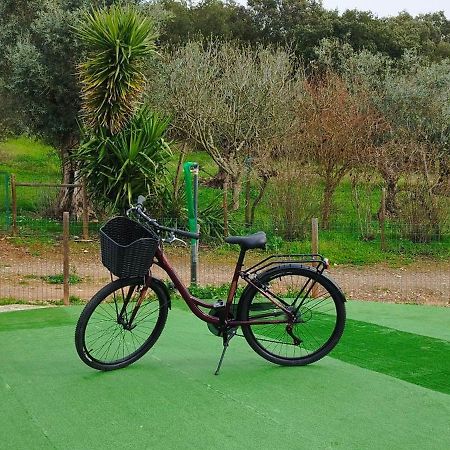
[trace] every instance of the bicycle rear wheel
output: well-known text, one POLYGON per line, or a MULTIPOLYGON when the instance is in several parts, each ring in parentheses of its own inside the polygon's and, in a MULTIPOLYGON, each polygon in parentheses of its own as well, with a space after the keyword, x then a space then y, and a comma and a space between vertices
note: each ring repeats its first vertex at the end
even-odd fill
POLYGON ((287 314, 254 288, 250 287, 244 292, 239 302, 238 316, 241 321, 260 320, 271 322, 286 320, 286 323, 272 323, 256 325, 245 325, 241 327, 246 340, 253 350, 267 360, 280 365, 306 365, 321 359, 335 347, 343 333, 345 322, 345 297, 337 286, 327 277, 305 266, 290 264, 275 267, 258 276, 259 285, 266 294, 282 303, 290 311, 295 313, 295 321, 289 331, 287 321, 287 314))
POLYGON ((134 362, 143 356, 155 343, 159 337, 165 325, 168 313, 169 298, 163 288, 153 280, 148 288, 144 287, 144 277, 115 280, 104 287, 91 299, 82 312, 78 321, 75 334, 75 344, 77 352, 82 361, 89 366, 99 370, 107 371, 124 367, 134 362))

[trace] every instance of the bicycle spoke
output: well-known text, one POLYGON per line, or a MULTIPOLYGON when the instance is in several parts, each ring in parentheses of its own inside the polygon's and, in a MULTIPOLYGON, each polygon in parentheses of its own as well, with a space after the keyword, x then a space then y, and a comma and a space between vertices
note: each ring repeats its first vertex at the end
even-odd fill
POLYGON ((146 293, 142 303, 137 310, 133 324, 128 322, 140 296, 141 292, 137 285, 127 285, 117 280, 116 284, 123 284, 106 296, 92 309, 84 330, 83 345, 84 349, 80 356, 84 359, 84 352, 88 356, 87 363, 95 366, 100 365, 104 367, 125 364, 137 355, 138 357, 146 351, 161 331, 167 315, 167 302, 160 299, 150 287, 146 293))
POLYGON ((328 347, 337 325, 338 313, 336 302, 327 288, 316 280, 315 275, 310 275, 310 271, 306 269, 299 269, 286 274, 281 270, 269 280, 262 279, 262 283, 270 287, 264 292, 276 300, 283 300, 283 305, 288 305, 289 314, 279 309, 258 291, 254 293, 248 305, 248 321, 279 319, 283 314, 286 318, 286 324, 275 323, 270 325, 264 324, 251 324, 243 327, 244 335, 255 350, 268 359, 276 358, 276 362, 281 360, 301 363, 303 359, 313 358, 328 347), (291 320, 292 332, 288 332, 286 328, 291 320), (300 340, 299 344, 294 343, 295 338, 300 340))

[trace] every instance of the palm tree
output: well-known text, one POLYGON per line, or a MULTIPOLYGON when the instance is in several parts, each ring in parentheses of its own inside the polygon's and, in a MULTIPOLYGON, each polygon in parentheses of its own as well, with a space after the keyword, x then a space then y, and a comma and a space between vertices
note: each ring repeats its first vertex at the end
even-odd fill
POLYGON ((166 164, 171 156, 170 145, 164 138, 169 121, 152 112, 145 107, 137 111, 128 123, 118 134, 110 136, 105 130, 87 136, 77 152, 77 158, 80 163, 80 173, 85 179, 92 198, 104 209, 116 209, 123 212, 139 194, 146 195, 148 204, 160 211, 163 207, 162 203, 167 196, 167 175, 166 164))
POLYGON ((145 84, 145 79, 141 70, 144 59, 155 53, 155 41, 156 35, 153 24, 149 18, 141 15, 136 7, 130 5, 126 6, 115 6, 98 10, 93 10, 84 14, 81 21, 75 26, 76 32, 88 49, 88 58, 79 65, 79 73, 82 84, 83 115, 86 125, 93 130, 104 128, 115 134, 121 130, 133 115, 137 102, 145 84))
POLYGON ((166 163, 170 155, 169 145, 164 138, 169 122, 138 103, 145 84, 145 79, 141 69, 145 58, 152 56, 156 51, 154 42, 156 35, 151 21, 140 13, 136 6, 111 6, 110 7, 85 13, 82 21, 74 28, 87 48, 87 59, 78 66, 82 87, 83 142, 76 153, 80 176, 84 178, 92 200, 102 208, 124 210, 138 194, 148 195, 152 206, 157 205, 166 194, 166 163))

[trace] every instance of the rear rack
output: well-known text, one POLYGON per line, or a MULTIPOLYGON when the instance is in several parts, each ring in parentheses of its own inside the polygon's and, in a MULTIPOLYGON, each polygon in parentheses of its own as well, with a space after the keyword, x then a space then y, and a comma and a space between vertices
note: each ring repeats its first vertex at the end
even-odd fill
POLYGON ((328 259, 319 254, 283 254, 279 255, 272 255, 268 257, 242 272, 243 275, 257 274, 267 268, 277 264, 287 264, 291 263, 310 264, 317 272, 321 273, 329 267, 328 259))

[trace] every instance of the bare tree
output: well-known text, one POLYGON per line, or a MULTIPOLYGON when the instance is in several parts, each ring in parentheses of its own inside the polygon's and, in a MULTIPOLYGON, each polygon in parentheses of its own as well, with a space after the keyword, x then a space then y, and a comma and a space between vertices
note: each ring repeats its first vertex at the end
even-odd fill
POLYGON ((253 174, 261 178, 263 189, 272 172, 267 169, 269 157, 278 148, 281 137, 292 124, 292 99, 296 91, 293 87, 297 81, 293 75, 290 55, 286 51, 265 49, 261 47, 253 49, 228 43, 222 44, 210 42, 204 45, 192 42, 170 54, 164 64, 166 72, 167 106, 172 114, 174 126, 196 144, 201 146, 214 160, 222 174, 229 180, 232 191, 232 207, 235 211, 239 206, 239 198, 247 164, 251 163, 253 174))
POLYGON ((297 114, 295 139, 293 143, 296 148, 308 155, 308 159, 314 163, 315 170, 324 182, 324 189, 322 205, 322 226, 328 229, 332 208, 332 200, 334 192, 342 179, 351 169, 355 165, 372 153, 374 146, 374 138, 381 124, 379 116, 369 107, 367 102, 361 93, 356 96, 351 93, 344 82, 336 74, 328 73, 321 79, 308 82, 306 86, 307 95, 300 100, 297 107, 297 114))

